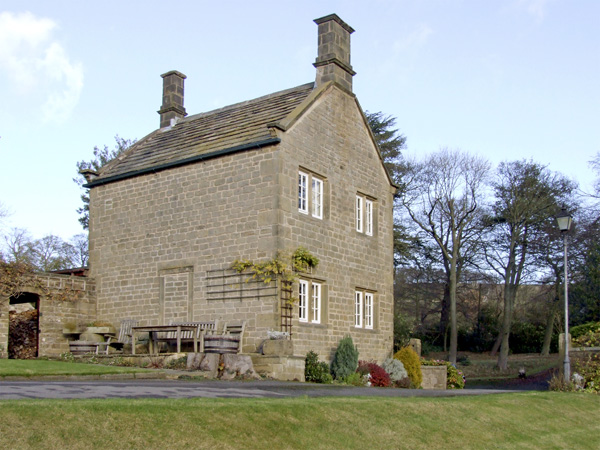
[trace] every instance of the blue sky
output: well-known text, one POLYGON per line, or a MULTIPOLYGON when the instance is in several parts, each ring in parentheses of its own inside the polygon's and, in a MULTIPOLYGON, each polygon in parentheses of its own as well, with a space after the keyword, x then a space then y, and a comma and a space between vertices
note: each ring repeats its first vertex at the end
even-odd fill
POLYGON ((526 158, 539 162, 578 181, 587 190, 594 176, 587 163, 600 149, 600 2, 595 0, 479 0, 263 1, 109 1, 100 2, 3 0, 0 4, 0 203, 12 213, 1 226, 28 228, 36 239, 50 233, 66 239, 82 231, 77 219, 80 190, 71 179, 76 175, 75 161, 91 158, 94 145, 113 147, 115 134, 125 138, 141 138, 158 127, 163 72, 178 70, 186 74, 185 108, 190 115, 313 81, 317 30, 313 19, 335 12, 357 31, 352 36, 352 64, 356 73, 353 87, 364 110, 381 111, 396 117, 399 130, 408 137, 408 155, 419 155, 449 146, 485 156, 495 165, 502 161, 526 158))

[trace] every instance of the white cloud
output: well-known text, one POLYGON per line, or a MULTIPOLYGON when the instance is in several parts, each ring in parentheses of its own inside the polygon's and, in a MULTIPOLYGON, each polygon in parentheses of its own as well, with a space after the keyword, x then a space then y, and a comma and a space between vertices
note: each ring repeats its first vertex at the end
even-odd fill
POLYGON ((380 63, 375 66, 379 76, 388 76, 392 73, 397 81, 404 79, 410 75, 414 68, 416 61, 418 61, 421 49, 426 46, 431 36, 434 32, 432 28, 426 24, 419 24, 414 27, 412 31, 403 34, 393 41, 392 46, 392 51, 383 58, 380 63))
POLYGON ((62 122, 68 118, 77 104, 83 87, 83 69, 81 63, 71 61, 67 53, 54 35, 58 25, 49 18, 39 18, 28 12, 18 13, 2 12, 0 16, 0 70, 6 74, 18 94, 22 96, 41 96, 40 107, 45 121, 62 122))
POLYGON ((523 8, 530 14, 540 23, 544 18, 546 13, 547 5, 554 0, 518 0, 518 7, 523 8))
POLYGON ((419 24, 416 29, 409 34, 394 42, 393 47, 395 54, 416 50, 424 46, 427 42, 429 38, 433 31, 428 25, 424 24, 419 24))

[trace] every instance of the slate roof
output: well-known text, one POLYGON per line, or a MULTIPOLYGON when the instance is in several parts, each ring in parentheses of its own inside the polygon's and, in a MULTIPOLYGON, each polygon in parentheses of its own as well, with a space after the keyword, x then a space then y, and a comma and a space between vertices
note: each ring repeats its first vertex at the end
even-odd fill
POLYGON ((300 86, 212 111, 183 118, 171 128, 157 130, 139 141, 126 152, 102 168, 98 178, 89 183, 88 187, 184 164, 235 151, 239 151, 277 143, 278 139, 274 138, 267 125, 283 120, 311 94, 315 86, 313 82, 300 86))

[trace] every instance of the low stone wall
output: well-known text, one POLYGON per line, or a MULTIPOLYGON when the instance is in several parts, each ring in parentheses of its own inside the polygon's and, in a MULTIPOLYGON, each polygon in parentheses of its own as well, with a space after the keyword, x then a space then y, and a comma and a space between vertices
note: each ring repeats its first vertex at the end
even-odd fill
POLYGON ((250 354, 256 372, 267 377, 283 381, 299 381, 304 382, 305 356, 292 356, 270 355, 250 354))
POLYGON ((447 381, 447 366, 421 366, 422 373, 423 377, 422 385, 421 385, 423 389, 446 389, 447 381))

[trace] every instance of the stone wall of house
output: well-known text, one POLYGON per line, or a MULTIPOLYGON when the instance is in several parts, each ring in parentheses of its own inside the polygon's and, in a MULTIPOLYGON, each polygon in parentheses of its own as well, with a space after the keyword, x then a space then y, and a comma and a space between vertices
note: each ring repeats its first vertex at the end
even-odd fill
POLYGON ((341 337, 350 333, 364 358, 381 361, 391 354, 393 333, 392 190, 354 96, 332 85, 287 132, 281 132, 282 143, 276 146, 242 152, 95 187, 91 191, 90 216, 90 275, 97 280, 98 319, 117 323, 126 318, 136 319, 142 324, 166 324, 172 321, 247 321, 243 352, 255 352, 267 336, 267 330, 280 330, 279 296, 232 297, 218 298, 208 295, 209 275, 212 271, 228 269, 235 259, 263 260, 274 257, 278 250, 286 254, 303 245, 321 260, 320 265, 310 277, 323 285, 323 316, 320 324, 298 324, 296 307, 293 325, 294 355, 301 356, 314 349, 324 359, 330 360, 341 337), (319 175, 324 181, 324 218, 320 220, 298 212, 298 169, 319 175), (357 288, 375 295, 375 323, 372 330, 354 328, 354 293, 357 288), (371 199, 375 205, 374 236, 355 232, 355 200, 357 193, 371 199))
POLYGON ((311 350, 316 351, 322 359, 330 361, 339 342, 345 335, 350 335, 358 348, 361 359, 372 359, 380 362, 391 355, 393 344, 393 189, 384 171, 380 158, 354 96, 332 85, 286 133, 282 145, 280 176, 281 189, 279 202, 281 210, 280 231, 281 247, 292 249, 302 245, 319 258, 320 263, 314 272, 303 277, 321 283, 324 294, 321 324, 299 323, 296 309, 293 332, 295 355, 304 355, 311 350), (324 181, 324 210, 322 220, 298 211, 298 171, 308 173, 324 181), (355 327, 355 291, 373 293, 375 302, 375 320, 373 329, 355 327), (356 194, 374 201, 374 231, 372 236, 356 231, 356 194))
POLYGON ((243 152, 96 187, 91 190, 90 219, 90 273, 97 281, 98 319, 110 321, 116 325, 124 318, 136 319, 143 325, 167 324, 173 321, 248 321, 243 351, 254 351, 266 336, 266 331, 279 327, 278 303, 276 296, 259 298, 253 297, 207 298, 207 276, 212 270, 227 269, 237 259, 259 260, 273 257, 276 253, 277 233, 276 219, 277 167, 274 163, 277 147, 270 147, 243 152))
MULTIPOLYGON (((63 334, 63 328, 82 326, 94 320, 96 315, 95 282, 87 277, 68 276, 48 273, 35 275, 37 282, 29 288, 25 286, 23 291, 38 295, 39 301, 39 339, 38 356, 56 356, 63 352, 69 351, 68 339, 69 335, 63 334), (40 285, 44 287, 43 292, 39 287, 40 285)), ((0 299, 0 357, 6 357, 8 348, 9 320, 8 322, 9 299, 0 299)))

